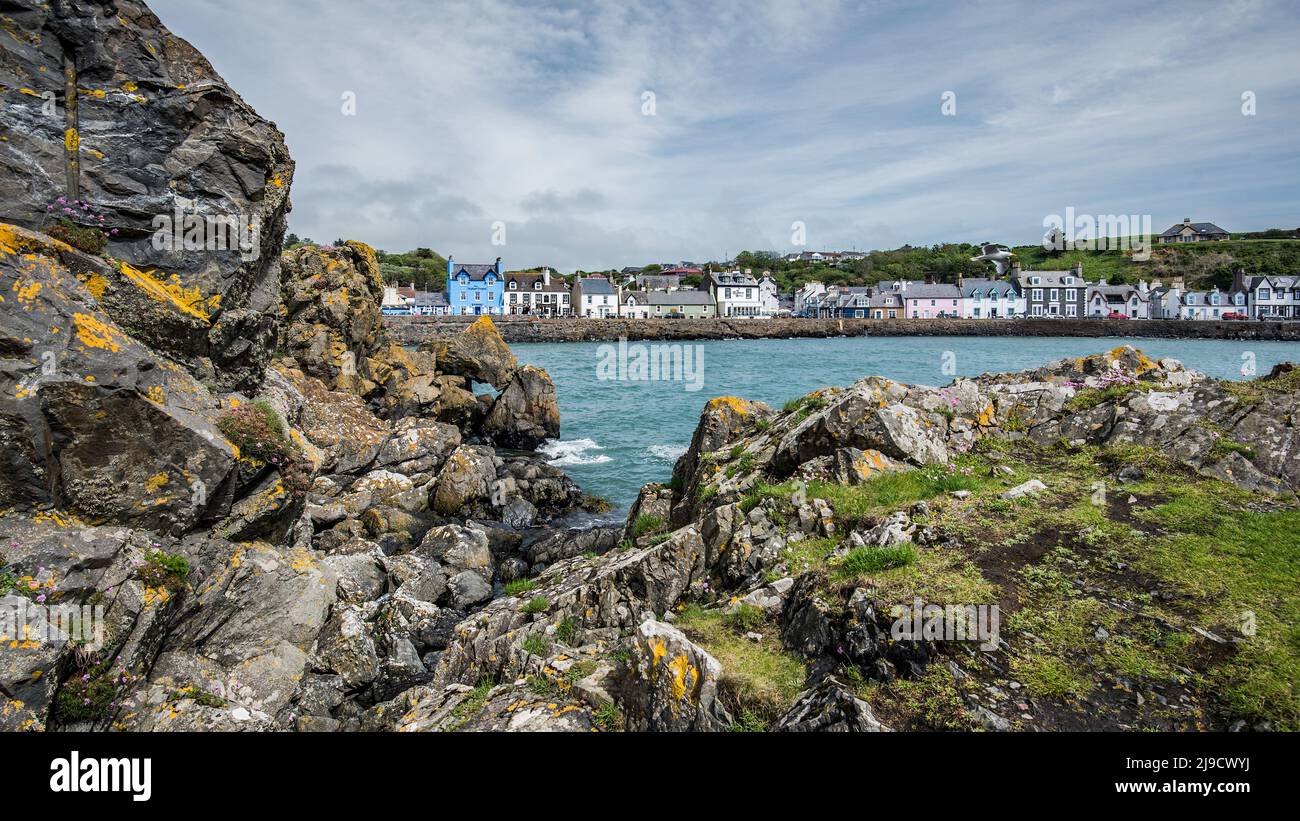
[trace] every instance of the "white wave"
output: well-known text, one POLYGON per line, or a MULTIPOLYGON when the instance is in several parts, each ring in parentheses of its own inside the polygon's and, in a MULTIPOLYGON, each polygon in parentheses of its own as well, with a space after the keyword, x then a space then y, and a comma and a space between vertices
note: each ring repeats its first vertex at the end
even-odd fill
POLYGON ((537 449, 547 457, 548 463, 558 466, 600 464, 612 461, 612 457, 598 453, 591 453, 603 449, 599 444, 588 438, 567 441, 547 440, 537 449))
POLYGON ((648 451, 652 456, 671 462, 674 462, 686 452, 687 448, 684 446, 662 445, 657 444, 649 446, 648 451))

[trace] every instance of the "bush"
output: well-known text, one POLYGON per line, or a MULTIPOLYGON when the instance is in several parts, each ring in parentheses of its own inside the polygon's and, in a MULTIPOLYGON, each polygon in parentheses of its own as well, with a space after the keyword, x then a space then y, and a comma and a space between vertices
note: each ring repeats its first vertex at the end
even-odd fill
POLYGON ((79 226, 69 220, 63 219, 56 224, 47 228, 46 232, 49 236, 62 241, 76 249, 96 256, 102 252, 107 240, 105 233, 97 228, 79 226))
POLYGON ((521 608, 521 612, 528 614, 536 614, 546 611, 549 607, 549 601, 544 597, 538 596, 530 600, 521 608))

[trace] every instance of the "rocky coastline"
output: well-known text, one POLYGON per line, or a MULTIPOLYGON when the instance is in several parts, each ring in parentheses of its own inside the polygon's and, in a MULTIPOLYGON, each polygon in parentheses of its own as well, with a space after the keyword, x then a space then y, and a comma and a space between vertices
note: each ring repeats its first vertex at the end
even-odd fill
MULTIPOLYGON (((1300 371, 1285 365, 1252 382, 1218 381, 1126 346, 1020 373, 957 379, 940 388, 874 378, 815 392, 779 410, 732 396, 709 400, 668 485, 646 485, 623 523, 577 530, 565 522, 602 504, 532 451, 561 432, 555 390, 546 372, 517 363, 498 324, 485 317, 412 341, 379 315, 382 286, 373 250, 359 241, 266 254, 142 250, 138 234, 87 252, 49 233, 42 205, 62 176, 64 132, 32 118, 16 129, 42 174, 25 171, 32 193, 5 192, 0 247, 0 726, 5 731, 881 731, 912 729, 1296 729, 1293 540, 1300 521, 1300 371), (1004 629, 977 638, 899 629, 900 609, 922 602, 1002 608, 1004 629), (48 626, 58 606, 96 614, 93 638, 48 626)), ((106 92, 84 135, 148 132, 153 163, 112 150, 84 166, 85 189, 126 223, 179 193, 202 209, 230 206, 211 175, 233 173, 276 247, 285 230, 291 164, 281 136, 137 0, 119 0, 112 26, 99 3, 27 4, 16 23, 36 39, 19 51, 25 76, 61 75, 62 48, 78 47, 83 81, 106 92), (138 116, 188 124, 188 128, 148 130, 138 116)))
MULTIPOLYGON (((762 320, 546 318, 509 316, 494 317, 502 337, 509 343, 543 343, 613 341, 623 337, 631 341, 674 341, 783 338, 829 338, 845 336, 918 336, 1111 337, 1283 341, 1300 341, 1300 322, 1154 320, 932 319, 901 320, 776 318, 762 320)), ((403 345, 414 346, 454 335, 473 321, 473 317, 435 316, 416 317, 386 316, 383 320, 393 338, 403 345)))

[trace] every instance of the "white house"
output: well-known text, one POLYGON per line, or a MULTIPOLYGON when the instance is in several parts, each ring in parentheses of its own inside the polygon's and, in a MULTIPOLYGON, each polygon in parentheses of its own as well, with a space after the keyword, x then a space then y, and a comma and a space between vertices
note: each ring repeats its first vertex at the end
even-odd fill
POLYGON ((757 318, 762 316, 762 304, 759 284, 751 275, 737 271, 711 272, 709 282, 709 291, 717 307, 717 314, 721 317, 744 317, 757 318))
POLYGON ((808 281, 796 290, 794 296, 794 314, 803 315, 810 310, 809 302, 826 292, 826 287, 823 283, 816 281, 808 281))
POLYGON ((581 277, 576 280, 573 296, 578 316, 604 318, 617 316, 619 311, 618 297, 613 285, 603 276, 595 275, 590 277, 581 277))
POLYGON ((1106 317, 1113 313, 1122 314, 1129 319, 1144 319, 1151 318, 1150 307, 1150 288, 1144 280, 1137 287, 1126 285, 1107 285, 1104 280, 1087 288, 1086 315, 1092 317, 1106 317))
POLYGON ((618 308, 618 317, 629 318, 643 319, 651 316, 651 291, 624 291, 620 298, 618 308))
POLYGON ((776 316, 781 310, 778 285, 771 276, 764 276, 758 282, 760 301, 760 315, 766 317, 776 316))
POLYGON ((961 297, 960 314, 962 318, 1012 318, 1025 315, 1024 299, 1017 289, 1015 283, 1007 280, 982 278, 963 278, 961 285, 961 297))
POLYGON ((1237 278, 1248 299, 1250 318, 1271 318, 1276 317, 1289 318, 1300 317, 1300 276, 1257 276, 1245 277, 1238 273, 1237 278))
POLYGON ((571 296, 567 284, 560 280, 552 281, 550 268, 543 268, 541 272, 507 272, 504 276, 504 310, 505 314, 556 316, 570 315, 572 311, 571 296))

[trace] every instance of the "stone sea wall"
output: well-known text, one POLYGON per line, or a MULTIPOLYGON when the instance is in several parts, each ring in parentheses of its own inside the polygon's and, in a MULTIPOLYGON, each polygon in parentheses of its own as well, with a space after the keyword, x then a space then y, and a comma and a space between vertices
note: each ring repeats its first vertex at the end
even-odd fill
MULTIPOLYGON (((898 320, 785 318, 762 320, 698 319, 624 319, 493 317, 502 336, 508 343, 608 341, 624 337, 630 340, 669 340, 791 338, 825 338, 841 336, 1058 336, 1300 341, 1300 322, 1136 320, 1066 319, 968 320, 952 319, 898 320)), ((457 334, 471 323, 474 317, 387 317, 383 320, 391 335, 403 345, 416 345, 457 334)))

